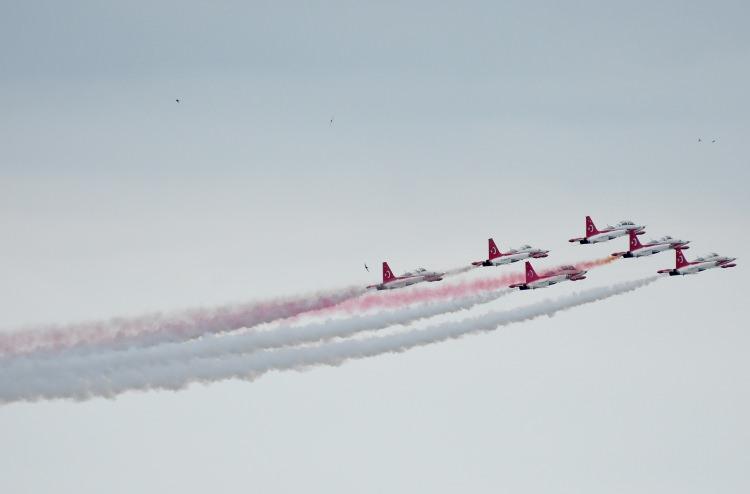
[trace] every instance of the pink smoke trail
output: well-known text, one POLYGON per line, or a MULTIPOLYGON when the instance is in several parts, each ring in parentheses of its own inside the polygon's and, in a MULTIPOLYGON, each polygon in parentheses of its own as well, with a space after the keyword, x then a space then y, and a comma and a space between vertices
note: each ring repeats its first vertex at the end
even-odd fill
POLYGON ((257 325, 335 306, 365 292, 364 288, 353 287, 340 290, 304 296, 224 306, 210 309, 194 309, 167 315, 158 313, 131 318, 116 318, 111 320, 19 330, 0 333, 0 355, 19 355, 33 352, 56 351, 77 347, 102 346, 120 348, 148 346, 160 343, 191 339, 206 334, 224 332, 257 325))

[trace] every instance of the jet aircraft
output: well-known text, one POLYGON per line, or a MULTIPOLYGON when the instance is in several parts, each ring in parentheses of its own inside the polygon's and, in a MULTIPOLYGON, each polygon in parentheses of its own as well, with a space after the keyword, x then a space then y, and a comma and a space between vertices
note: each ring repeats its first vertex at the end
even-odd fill
POLYGON ((673 269, 662 269, 657 272, 661 274, 669 274, 670 276, 696 274, 705 270, 715 268, 729 268, 737 266, 734 262, 737 258, 732 258, 713 253, 705 256, 699 257, 694 261, 687 261, 681 248, 675 248, 676 267, 673 269))
POLYGON ((383 262, 382 267, 382 283, 368 286, 367 288, 374 288, 378 290, 393 289, 400 288, 423 282, 430 282, 441 281, 445 273, 429 271, 423 268, 416 269, 412 272, 405 273, 400 276, 395 276, 392 271, 387 262, 383 262))
POLYGON ((530 258, 540 258, 547 257, 549 251, 531 247, 530 245, 524 245, 516 249, 511 249, 504 252, 500 252, 492 238, 488 239, 488 260, 472 262, 473 266, 494 266, 511 263, 530 258))
POLYGON ((634 230, 629 230, 629 250, 625 252, 617 252, 612 254, 613 257, 621 257, 628 258, 648 256, 671 249, 681 248, 683 250, 689 249, 688 245, 689 241, 674 238, 668 235, 657 240, 652 240, 644 244, 642 244, 634 230))
POLYGON ((560 267, 539 276, 535 271, 529 261, 525 262, 525 282, 513 284, 508 287, 513 288, 517 288, 524 290, 542 288, 566 281, 578 281, 586 278, 587 271, 583 270, 571 265, 560 267))
POLYGON ((639 235, 645 232, 645 226, 641 225, 637 225, 631 221, 625 220, 621 221, 614 226, 608 226, 602 230, 598 230, 590 216, 586 216, 586 232, 584 237, 570 239, 569 242, 578 242, 581 244, 590 244, 608 241, 621 236, 627 235, 630 230, 634 230, 639 235))

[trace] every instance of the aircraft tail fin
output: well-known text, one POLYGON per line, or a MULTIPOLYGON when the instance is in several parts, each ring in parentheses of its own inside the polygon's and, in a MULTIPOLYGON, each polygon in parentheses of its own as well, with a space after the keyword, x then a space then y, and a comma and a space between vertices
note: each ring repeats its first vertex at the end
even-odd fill
POLYGON ((598 233, 598 230, 590 216, 586 216, 586 237, 588 237, 594 235, 598 233))
POLYGON ((501 256, 501 253, 497 247, 493 239, 489 237, 488 242, 488 252, 489 256, 488 259, 491 260, 501 256))
POLYGON ((689 265, 689 262, 687 261, 681 248, 675 248, 676 266, 678 269, 685 266, 689 265))
POLYGON ((384 284, 392 281, 396 278, 395 277, 392 271, 387 262, 384 261, 382 264, 382 274, 383 282, 384 284))
POLYGON ((539 278, 537 274, 532 266, 530 262, 526 261, 525 265, 526 279, 526 283, 532 282, 538 279, 539 278))
POLYGON ((643 247, 641 243, 635 230, 630 230, 628 231, 629 235, 629 241, 630 251, 633 251, 639 249, 643 247))

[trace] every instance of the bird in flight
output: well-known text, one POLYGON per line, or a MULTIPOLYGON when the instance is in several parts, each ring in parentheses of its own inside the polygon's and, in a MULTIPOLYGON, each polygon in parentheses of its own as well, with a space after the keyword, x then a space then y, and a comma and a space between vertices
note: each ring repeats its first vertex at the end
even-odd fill
POLYGON ((329 122, 329 126, 332 126, 334 121, 334 119, 332 116, 329 122))
POLYGON ((715 139, 711 139, 713 140, 710 142, 715 143, 716 143, 717 139, 713 138, 715 139))
POLYGON ((364 265, 364 266, 367 272, 368 271, 369 273, 369 268, 365 262, 364 265))
POLYGON ((174 100, 178 103, 179 103, 182 101, 179 99, 174 100))
POLYGON ((702 139, 700 138, 698 138, 698 142, 701 143, 702 141, 702 139))

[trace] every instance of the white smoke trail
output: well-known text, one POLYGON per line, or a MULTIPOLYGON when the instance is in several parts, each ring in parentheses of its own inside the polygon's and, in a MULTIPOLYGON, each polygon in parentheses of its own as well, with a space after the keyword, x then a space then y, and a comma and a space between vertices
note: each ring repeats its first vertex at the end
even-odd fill
POLYGON ((350 287, 344 289, 301 296, 231 305, 209 309, 194 309, 168 315, 154 314, 131 318, 118 318, 107 321, 90 322, 57 327, 36 328, 0 333, 0 356, 10 356, 34 353, 41 355, 70 351, 86 353, 104 348, 112 349, 149 346, 167 342, 185 341, 205 335, 224 332, 296 316, 308 312, 332 307, 366 293, 366 288, 350 287))
POLYGON ((273 350, 264 350, 248 355, 235 355, 220 359, 199 359, 186 362, 173 361, 169 364, 135 369, 127 369, 113 376, 90 375, 84 378, 63 372, 44 376, 30 376, 25 379, 1 379, 0 384, 0 402, 29 401, 54 398, 83 399, 98 397, 113 397, 126 391, 153 389, 181 389, 194 382, 208 383, 233 378, 253 380, 272 370, 299 370, 318 365, 337 366, 348 360, 406 351, 412 348, 458 338, 468 334, 491 331, 503 326, 544 316, 552 316, 557 312, 632 291, 656 281, 658 276, 591 289, 558 298, 507 311, 490 313, 459 321, 442 323, 424 329, 361 339, 353 339, 331 342, 311 347, 289 347, 273 350))
POLYGON ((448 270, 445 273, 446 276, 454 276, 468 272, 473 270, 477 268, 477 266, 469 264, 469 265, 464 266, 448 270))
POLYGON ((479 294, 455 300, 429 303, 390 311, 341 319, 333 319, 301 326, 285 325, 269 330, 257 330, 229 335, 209 335, 202 339, 196 339, 180 343, 171 343, 142 348, 86 354, 61 354, 53 358, 49 356, 38 358, 34 354, 8 359, 0 359, 0 371, 6 378, 21 379, 25 376, 34 375, 42 376, 60 373, 86 375, 90 374, 109 375, 124 369, 166 364, 176 361, 186 362, 196 358, 217 358, 235 354, 248 353, 261 349, 307 344, 339 337, 348 337, 361 332, 381 329, 396 325, 404 325, 438 315, 470 309, 476 305, 488 303, 514 291, 510 289, 503 289, 492 292, 479 294))

